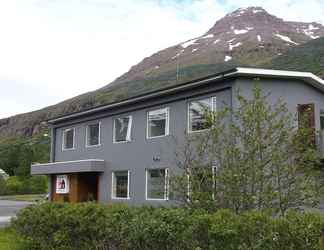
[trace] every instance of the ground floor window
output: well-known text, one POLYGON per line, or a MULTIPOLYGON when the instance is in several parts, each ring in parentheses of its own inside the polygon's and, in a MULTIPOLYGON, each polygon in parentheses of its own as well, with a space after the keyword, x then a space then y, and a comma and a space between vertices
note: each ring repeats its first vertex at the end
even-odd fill
POLYGON ((130 175, 130 171, 117 171, 112 173, 112 198, 115 199, 129 199, 129 193, 130 175))
POLYGON ((168 179, 168 169, 147 169, 146 172, 146 199, 149 200, 168 200, 168 185, 169 187, 168 179))

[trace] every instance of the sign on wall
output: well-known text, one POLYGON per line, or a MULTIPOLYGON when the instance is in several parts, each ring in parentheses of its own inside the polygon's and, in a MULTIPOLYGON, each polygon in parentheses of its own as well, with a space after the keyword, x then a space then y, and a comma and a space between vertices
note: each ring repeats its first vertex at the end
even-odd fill
POLYGON ((57 175, 56 178, 56 193, 59 194, 65 194, 69 193, 69 180, 68 175, 57 175))

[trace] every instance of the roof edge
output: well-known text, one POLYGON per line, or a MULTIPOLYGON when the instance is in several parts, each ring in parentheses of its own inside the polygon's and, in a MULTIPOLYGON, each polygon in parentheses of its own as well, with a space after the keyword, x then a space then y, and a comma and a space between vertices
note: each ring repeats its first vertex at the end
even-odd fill
POLYGON ((53 124, 65 121, 65 120, 72 119, 85 115, 90 114, 112 108, 117 107, 135 102, 142 101, 150 98, 155 97, 171 92, 189 88, 215 80, 225 79, 229 77, 248 76, 260 76, 273 77, 292 78, 306 80, 310 84, 323 92, 324 92, 324 80, 310 72, 291 71, 283 70, 278 70, 258 68, 242 67, 237 67, 226 71, 193 80, 176 85, 171 86, 148 92, 142 94, 118 101, 102 105, 97 106, 90 109, 73 113, 68 114, 61 116, 48 120, 48 124, 53 124))

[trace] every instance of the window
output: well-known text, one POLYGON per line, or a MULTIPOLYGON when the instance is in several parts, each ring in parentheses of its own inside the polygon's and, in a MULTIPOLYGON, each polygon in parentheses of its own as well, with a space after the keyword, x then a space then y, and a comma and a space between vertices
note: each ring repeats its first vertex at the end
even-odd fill
POLYGON ((308 104, 299 104, 298 107, 298 128, 301 129, 305 129, 310 130, 310 143, 315 146, 316 145, 316 141, 315 122, 315 105, 312 103, 308 104))
POLYGON ((130 172, 128 171, 117 171, 112 173, 112 198, 115 199, 129 199, 129 190, 130 176, 130 172))
POLYGON ((146 199, 149 200, 168 200, 168 185, 169 187, 168 178, 168 169, 148 169, 146 172, 146 199))
POLYGON ((165 136, 169 134, 169 108, 164 108, 162 109, 154 110, 148 112, 147 131, 147 138, 151 138, 165 136))
POLYGON ((131 141, 131 134, 132 120, 132 116, 128 116, 126 117, 120 118, 116 118, 114 121, 114 129, 113 136, 114 134, 113 141, 115 143, 123 142, 127 142, 131 141))
POLYGON ((71 129, 65 129, 63 132, 63 141, 62 146, 63 150, 71 150, 75 148, 75 129, 73 128, 69 128, 71 129))
POLYGON ((211 111, 216 111, 216 97, 209 97, 211 98, 206 98, 195 101, 190 102, 189 105, 188 120, 189 120, 188 124, 188 128, 189 132, 201 131, 202 130, 208 129, 208 126, 206 118, 206 112, 211 111))
POLYGON ((86 131, 86 145, 87 147, 96 146, 100 145, 100 123, 94 123, 96 124, 91 124, 87 126, 86 131))

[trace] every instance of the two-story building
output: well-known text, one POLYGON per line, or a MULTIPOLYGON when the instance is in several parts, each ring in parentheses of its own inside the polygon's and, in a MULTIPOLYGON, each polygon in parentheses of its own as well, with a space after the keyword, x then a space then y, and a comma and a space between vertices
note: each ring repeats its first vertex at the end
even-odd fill
MULTIPOLYGON (((204 106, 213 110, 221 109, 225 105, 235 109, 238 104, 236 97, 237 90, 247 98, 251 96, 255 78, 265 93, 270 93, 268 102, 275 103, 280 97, 284 99, 290 112, 295 114, 299 112, 309 112, 309 124, 317 130, 324 130, 324 81, 311 73, 247 68, 236 68, 232 70, 211 76, 205 78, 166 88, 84 111, 67 115, 50 120, 52 142, 51 147, 51 162, 46 164, 38 164, 32 165, 31 174, 49 175, 51 200, 78 202, 93 200, 104 202, 124 201, 133 204, 168 204, 169 200, 168 191, 168 171, 175 169, 175 150, 179 142, 183 141, 186 133, 194 133, 204 130, 206 125, 204 119, 204 106)), ((322 140, 318 140, 319 147, 323 144, 322 140)))

